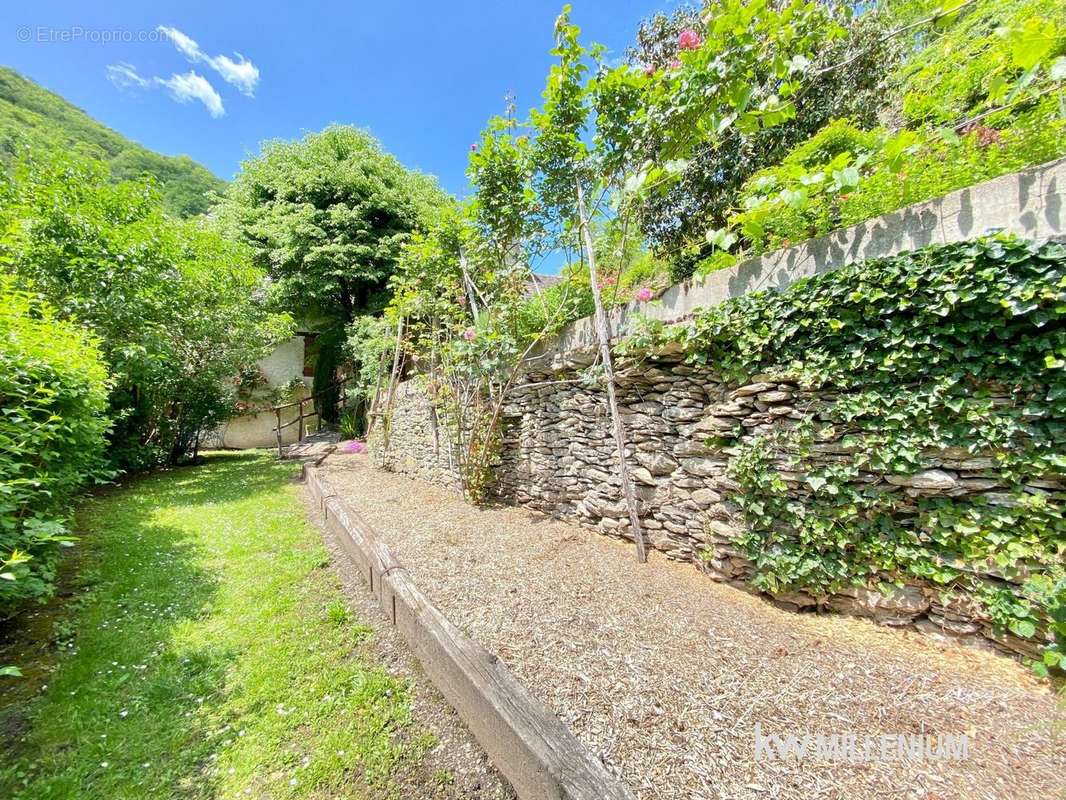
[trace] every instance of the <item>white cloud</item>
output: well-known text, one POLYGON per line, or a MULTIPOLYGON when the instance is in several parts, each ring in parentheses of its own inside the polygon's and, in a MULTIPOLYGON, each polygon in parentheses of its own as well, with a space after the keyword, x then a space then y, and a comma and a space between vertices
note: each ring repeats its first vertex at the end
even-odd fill
POLYGON ((244 94, 249 97, 254 97, 254 91, 259 79, 259 69, 250 61, 246 59, 239 53, 234 53, 238 60, 235 61, 224 55, 217 56, 208 63, 229 83, 237 87, 244 94))
POLYGON ((107 66, 107 77, 113 84, 121 88, 147 88, 151 82, 139 76, 134 66, 124 62, 107 66))
POLYGON ((224 55, 210 56, 203 51, 195 40, 176 28, 160 25, 157 29, 172 41, 177 49, 192 63, 200 63, 211 67, 228 83, 236 87, 244 94, 254 98, 254 91, 260 76, 259 70, 254 64, 239 53, 234 53, 236 60, 224 55))
POLYGON ((192 101, 201 101, 213 118, 219 118, 225 114, 223 103, 219 94, 207 79, 192 70, 183 74, 175 74, 168 78, 155 77, 148 79, 141 77, 133 66, 126 62, 107 66, 107 77, 115 85, 121 88, 132 88, 146 90, 162 87, 167 88, 172 98, 180 103, 188 103, 192 101))
POLYGON ((158 78, 154 79, 157 84, 167 87, 175 100, 184 104, 195 100, 202 102, 213 118, 222 117, 225 113, 221 97, 210 82, 192 70, 184 74, 176 74, 167 79, 158 78))

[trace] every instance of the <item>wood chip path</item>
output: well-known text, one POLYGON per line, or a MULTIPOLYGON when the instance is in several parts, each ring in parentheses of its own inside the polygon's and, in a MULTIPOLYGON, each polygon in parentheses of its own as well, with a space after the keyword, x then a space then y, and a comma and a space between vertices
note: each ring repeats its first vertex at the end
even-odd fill
POLYGON ((330 484, 378 531, 423 588, 450 619, 490 650, 643 800, 820 798, 965 800, 1066 797, 1066 710, 1063 701, 1019 664, 987 651, 946 646, 918 634, 882 628, 862 619, 789 613, 742 591, 710 581, 693 566, 671 562, 653 552, 647 565, 637 564, 631 546, 518 507, 473 508, 451 492, 415 479, 372 469, 365 456, 336 453, 322 463, 330 484), (969 755, 963 760, 841 761, 755 758, 755 724, 766 734, 968 734, 969 755))

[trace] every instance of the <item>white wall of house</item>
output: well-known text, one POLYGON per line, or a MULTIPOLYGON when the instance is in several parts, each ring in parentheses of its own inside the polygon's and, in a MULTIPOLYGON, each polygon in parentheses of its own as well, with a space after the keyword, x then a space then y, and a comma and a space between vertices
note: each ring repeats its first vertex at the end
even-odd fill
MULTIPOLYGON (((266 358, 260 361, 258 365, 272 387, 285 385, 295 377, 302 377, 305 359, 305 342, 303 336, 295 336, 281 344, 266 358)), ((310 386, 310 378, 306 378, 305 382, 310 386)))
MULTIPOLYGON (((275 431, 276 417, 273 411, 235 417, 226 422, 217 434, 214 446, 237 449, 273 447, 277 444, 275 431)), ((296 378, 302 378, 306 388, 301 396, 309 396, 313 378, 303 376, 305 357, 305 339, 301 336, 295 336, 281 344, 267 357, 259 362, 258 366, 266 377, 270 387, 284 386, 296 378)), ((298 436, 298 425, 292 425, 282 430, 284 444, 294 443, 298 436)), ((282 412, 282 424, 296 419, 298 408, 289 408, 282 412)), ((316 420, 306 420, 313 429, 316 420)))

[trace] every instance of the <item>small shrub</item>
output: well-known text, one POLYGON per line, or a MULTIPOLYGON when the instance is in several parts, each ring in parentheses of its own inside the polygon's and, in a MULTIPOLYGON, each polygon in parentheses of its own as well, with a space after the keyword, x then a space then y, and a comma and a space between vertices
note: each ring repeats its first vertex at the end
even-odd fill
POLYGON ((352 440, 359 436, 361 432, 358 416, 355 409, 346 409, 341 413, 339 422, 340 432, 344 440, 352 440))
POLYGON ((959 134, 946 130, 890 134, 883 130, 861 131, 846 121, 835 121, 788 155, 779 165, 756 174, 742 189, 742 209, 730 218, 730 225, 743 233, 753 254, 784 247, 845 227, 1003 175, 1066 155, 1066 122, 1058 115, 1056 99, 1050 97, 1018 116, 989 117, 986 124, 972 126, 959 134))
POLYGON ((522 301, 517 311, 517 319, 520 330, 527 333, 540 332, 554 333, 560 330, 571 321, 593 315, 593 305, 592 296, 587 277, 572 273, 565 276, 564 280, 552 285, 522 301))
POLYGON ((88 480, 105 477, 103 454, 109 423, 105 415, 108 404, 107 374, 95 338, 77 325, 56 319, 52 308, 31 294, 14 290, 10 279, 0 279, 0 616, 9 615, 22 600, 48 598, 53 589, 57 548, 72 541, 64 520, 71 500, 88 480))

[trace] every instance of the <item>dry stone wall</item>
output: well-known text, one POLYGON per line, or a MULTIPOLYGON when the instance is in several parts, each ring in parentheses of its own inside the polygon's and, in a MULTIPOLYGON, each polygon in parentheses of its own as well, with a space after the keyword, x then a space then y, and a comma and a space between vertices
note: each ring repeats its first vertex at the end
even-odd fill
MULTIPOLYGON (((727 385, 710 369, 684 363, 680 356, 666 355, 629 364, 618 372, 619 393, 629 441, 628 455, 648 545, 676 560, 692 562, 712 578, 750 591, 754 567, 734 541, 744 528, 743 516, 729 499, 739 488, 728 476, 731 462, 745 442, 810 417, 821 421, 838 395, 825 391, 804 391, 790 383, 761 374, 745 385, 727 385)), ((588 351, 557 355, 549 366, 527 374, 504 411, 502 444, 494 492, 502 499, 578 523, 606 535, 632 539, 622 492, 604 387, 584 381, 583 373, 594 357, 588 351)), ((859 588, 820 598, 796 591, 772 596, 774 602, 795 610, 829 610, 869 617, 882 624, 915 629, 947 638, 988 643, 1018 654, 1037 656, 1041 642, 993 632, 991 623, 968 598, 943 601, 934 586, 914 583, 888 593, 859 588)), ((442 430, 417 377, 400 386, 395 408, 386 468, 414 474, 439 483, 456 484, 446 436, 433 437, 442 430)), ((911 499, 932 495, 988 494, 993 501, 1004 485, 988 460, 961 450, 932 454, 930 469, 909 476, 864 474, 863 481, 881 491, 900 493, 911 499)), ((832 438, 815 445, 817 464, 848 458, 846 448, 832 438)), ((802 495, 802 475, 788 472, 783 453, 779 459, 782 478, 802 495)), ((1035 480, 1030 489, 1035 492, 1064 488, 1035 480)), ((993 570, 982 577, 994 586, 1006 580, 993 570)))
POLYGON ((398 384, 390 415, 387 446, 383 429, 379 425, 369 442, 371 455, 378 467, 393 471, 416 475, 436 484, 459 489, 451 438, 441 428, 437 412, 426 393, 424 381, 416 377, 398 384))

